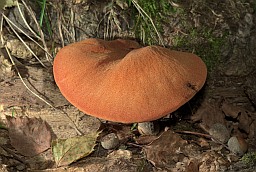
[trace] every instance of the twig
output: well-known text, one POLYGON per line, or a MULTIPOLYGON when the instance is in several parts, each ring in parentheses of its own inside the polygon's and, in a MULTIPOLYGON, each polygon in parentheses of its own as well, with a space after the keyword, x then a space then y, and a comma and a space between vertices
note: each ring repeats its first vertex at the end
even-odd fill
POLYGON ((41 40, 41 39, 33 30, 29 25, 27 22, 27 21, 24 16, 20 8, 20 6, 17 0, 17 6, 21 17, 26 26, 29 30, 37 39, 41 40))
POLYGON ((63 34, 62 27, 62 22, 60 16, 60 11, 58 10, 57 14, 58 18, 57 16, 58 20, 57 22, 59 34, 60 36, 62 48, 63 47, 65 46, 63 34))
POLYGON ((14 61, 9 51, 9 50, 6 45, 4 46, 7 53, 12 64, 17 72, 18 75, 21 81, 26 88, 28 90, 35 96, 45 103, 49 106, 53 108, 54 108, 53 105, 52 105, 44 99, 41 97, 36 93, 30 89, 24 81, 14 61))
POLYGON ((140 145, 133 143, 127 143, 127 145, 136 146, 134 147, 144 148, 145 146, 140 145))
POLYGON ((211 136, 212 135, 200 133, 191 131, 183 131, 177 130, 179 131, 174 131, 178 133, 188 134, 200 136, 210 139, 214 138, 211 136))
MULTIPOLYGON (((83 135, 84 134, 80 131, 79 130, 74 122, 68 114, 62 110, 55 107, 50 103, 41 97, 28 87, 28 86, 23 79, 11 55, 9 50, 5 44, 4 47, 12 64, 14 67, 21 81, 28 91, 29 91, 35 96, 52 108, 60 111, 64 113, 66 117, 70 120, 73 125, 74 128, 79 135, 83 135)), ((4 43, 4 41, 2 33, 3 29, 3 22, 4 14, 2 14, 0 26, 0 38, 3 45, 4 43)), ((12 26, 10 25, 9 25, 10 27, 12 26)))
MULTIPOLYGON (((25 32, 11 21, 10 19, 3 14, 5 16, 2 16, 6 19, 4 20, 8 20, 6 21, 12 24, 12 26, 13 26, 26 36, 28 38, 36 44, 50 56, 52 55, 48 52, 46 52, 48 51, 43 48, 45 47, 43 47, 36 41, 25 32)), ((41 40, 40 36, 39 39, 40 40, 41 40)))
POLYGON ((20 157, 12 150, 3 145, 0 146, 2 149, 3 149, 9 154, 15 158, 15 159, 24 164, 27 166, 29 165, 24 159, 20 157))
POLYGON ((11 24, 9 19, 3 14, 2 15, 6 20, 6 21, 14 33, 24 45, 32 54, 39 62, 42 66, 46 68, 46 66, 38 57, 31 49, 20 36, 13 27, 12 24, 11 24))
POLYGON ((75 25, 74 22, 75 14, 72 8, 71 7, 70 15, 71 21, 70 19, 70 24, 72 28, 71 27, 72 32, 71 36, 72 34, 71 38, 73 43, 74 41, 75 43, 76 39, 75 25))
POLYGON ((135 0, 132 0, 133 5, 134 5, 142 16, 144 19, 145 17, 145 16, 149 19, 157 35, 159 39, 159 41, 162 45, 164 48, 164 42, 162 37, 158 31, 152 19, 143 9, 135 0))
POLYGON ((41 38, 41 40, 44 46, 45 54, 47 60, 51 63, 52 63, 52 60, 53 58, 48 51, 47 45, 45 41, 44 34, 34 14, 31 9, 31 8, 28 7, 26 3, 22 0, 22 2, 28 11, 35 23, 37 27, 39 34, 41 38))
POLYGON ((223 146, 227 149, 231 151, 228 147, 229 146, 227 146, 223 143, 217 139, 212 136, 208 134, 206 134, 190 131, 174 131, 178 133, 190 134, 204 137, 212 140, 217 143, 222 145, 223 146))

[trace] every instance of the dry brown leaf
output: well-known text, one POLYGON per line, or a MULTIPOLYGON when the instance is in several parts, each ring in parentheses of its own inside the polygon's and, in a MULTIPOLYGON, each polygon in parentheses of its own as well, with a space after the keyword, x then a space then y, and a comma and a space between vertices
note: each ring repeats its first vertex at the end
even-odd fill
POLYGON ((199 162, 196 160, 191 160, 188 165, 186 171, 187 172, 199 172, 199 162))
POLYGON ((225 116, 220 109, 216 103, 214 104, 209 104, 208 102, 204 102, 197 111, 191 118, 192 121, 195 122, 201 121, 201 125, 200 125, 204 130, 208 132, 208 131, 212 125, 217 124, 215 123, 225 124, 225 116))
POLYGON ((10 138, 11 144, 19 153, 25 156, 33 156, 38 154, 50 148, 51 140, 51 130, 49 125, 48 125, 46 121, 44 121, 40 118, 36 118, 20 117, 15 118, 10 116, 6 116, 8 129, 10 138))
POLYGON ((249 133, 250 129, 250 126, 252 122, 252 118, 250 117, 248 112, 246 111, 241 111, 240 117, 239 115, 238 118, 239 123, 238 125, 239 129, 241 129, 245 131, 247 133, 249 133))
POLYGON ((231 105, 224 101, 222 104, 221 108, 225 115, 231 117, 235 119, 236 117, 237 119, 237 116, 241 113, 241 109, 237 107, 231 105))
POLYGON ((139 136, 139 137, 134 139, 136 143, 141 145, 145 145, 149 144, 158 138, 158 136, 152 135, 143 135, 139 136))
POLYGON ((150 145, 144 147, 143 149, 146 155, 147 159, 148 160, 155 166, 159 168, 168 169, 172 168, 175 164, 175 163, 183 160, 184 156, 182 153, 182 149, 183 150, 185 145, 188 143, 184 140, 177 134, 172 131, 168 130, 168 131, 163 132, 161 136, 150 144, 150 145))
POLYGON ((239 129, 245 131, 247 134, 250 133, 250 126, 252 125, 253 119, 252 120, 253 113, 250 112, 245 109, 240 107, 234 106, 225 102, 224 101, 221 108, 225 115, 229 117, 231 117, 238 120, 238 125, 239 129))
MULTIPOLYGON (((250 139, 254 137, 256 133, 256 121, 253 121, 251 125, 250 126, 250 130, 248 136, 250 139)), ((255 115, 256 117, 256 114, 255 115)))
POLYGON ((115 133, 116 133, 116 134, 118 138, 121 143, 125 143, 135 135, 133 133, 130 126, 128 125, 122 125, 116 126, 118 125, 113 125, 109 128, 115 133))
POLYGON ((210 151, 212 150, 204 152, 203 152, 200 157, 199 162, 199 171, 202 172, 215 172, 224 171, 221 169, 224 169, 230 165, 230 163, 224 156, 219 153, 215 152, 217 151, 210 151))

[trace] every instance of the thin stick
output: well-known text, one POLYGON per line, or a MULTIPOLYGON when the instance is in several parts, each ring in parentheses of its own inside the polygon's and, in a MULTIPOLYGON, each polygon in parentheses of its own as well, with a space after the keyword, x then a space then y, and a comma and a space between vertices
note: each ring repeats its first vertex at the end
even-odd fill
MULTIPOLYGON (((35 96, 52 108, 60 111, 64 113, 66 117, 70 120, 73 125, 74 128, 79 135, 83 135, 83 133, 79 130, 74 122, 68 114, 64 111, 55 107, 50 103, 41 97, 28 87, 28 86, 23 79, 11 55, 9 50, 5 44, 4 46, 10 60, 16 71, 21 81, 26 88, 28 90, 35 96)), ((0 26, 0 38, 3 45, 4 43, 4 41, 2 33, 3 29, 3 22, 4 14, 2 14, 0 26)))
POLYGON ((31 49, 20 36, 13 27, 11 23, 8 21, 10 21, 3 13, 2 15, 6 20, 6 21, 12 30, 19 39, 24 45, 31 53, 39 62, 42 66, 46 68, 46 66, 38 57, 31 49))
POLYGON ((53 108, 55 107, 52 105, 47 101, 41 97, 36 93, 30 89, 24 81, 14 61, 10 53, 8 48, 7 47, 6 45, 5 48, 5 49, 9 57, 9 60, 10 58, 12 64, 17 72, 18 75, 21 81, 26 88, 28 90, 35 96, 45 103, 49 106, 53 108))
MULTIPOLYGON (((26 36, 28 38, 36 44, 50 56, 52 55, 46 50, 44 50, 46 49, 42 46, 35 40, 31 37, 25 32, 11 21, 8 17, 3 14, 3 16, 7 22, 11 23, 12 25, 13 26, 26 36)), ((40 37, 36 37, 39 38, 40 41, 42 39, 40 37)))
POLYGON ((41 39, 33 30, 29 25, 27 22, 27 21, 24 16, 20 8, 19 2, 17 0, 17 6, 21 17, 26 26, 29 30, 37 39, 41 40, 41 39))
POLYGON ((227 146, 223 143, 217 139, 212 136, 208 134, 206 134, 190 131, 174 131, 178 133, 190 134, 200 136, 205 137, 209 139, 211 139, 217 143, 222 145, 223 146, 227 149, 231 151, 228 147, 229 146, 227 146))
POLYGON ((19 157, 14 151, 8 148, 4 145, 1 145, 0 147, 5 150, 8 154, 14 157, 13 159, 15 159, 24 164, 27 166, 29 166, 29 165, 24 159, 24 158, 19 157))
POLYGON ((44 34, 40 26, 40 25, 37 20, 35 16, 30 7, 28 7, 26 3, 22 0, 22 2, 26 8, 29 12, 36 25, 41 38, 41 40, 45 48, 44 47, 45 52, 48 52, 46 53, 45 54, 46 58, 51 64, 52 62, 53 57, 50 55, 49 55, 47 45, 45 41, 44 34))
POLYGON ((70 15, 71 13, 70 18, 71 18, 70 21, 71 28, 72 32, 71 36, 72 34, 71 38, 73 43, 74 41, 75 43, 76 39, 75 25, 74 22, 75 14, 72 8, 71 7, 70 15))
POLYGON ((190 134, 204 137, 210 139, 214 138, 211 136, 212 135, 200 133, 191 131, 181 131, 177 130, 179 131, 174 131, 178 133, 190 134))
POLYGON ((16 70, 19 77, 21 81, 26 88, 28 90, 35 96, 45 103, 49 106, 54 109, 59 110, 64 113, 66 117, 68 117, 70 121, 71 121, 74 126, 74 128, 79 135, 83 135, 81 131, 79 130, 74 122, 71 118, 65 111, 58 109, 55 107, 50 103, 41 97, 29 88, 25 82, 24 81, 14 61, 13 62, 13 58, 12 58, 8 48, 5 45, 5 48, 10 59, 15 69, 16 70))
POLYGON ((60 15, 61 17, 59 9, 57 15, 59 16, 56 18, 60 19, 57 21, 58 29, 61 41, 62 47, 64 47, 65 46, 63 34, 62 27, 62 23, 60 15))
POLYGON ((149 19, 158 37, 160 42, 162 45, 163 47, 164 45, 163 38, 162 37, 158 31, 152 19, 143 9, 135 0, 132 0, 132 2, 134 5, 142 15, 144 18, 144 15, 149 19))

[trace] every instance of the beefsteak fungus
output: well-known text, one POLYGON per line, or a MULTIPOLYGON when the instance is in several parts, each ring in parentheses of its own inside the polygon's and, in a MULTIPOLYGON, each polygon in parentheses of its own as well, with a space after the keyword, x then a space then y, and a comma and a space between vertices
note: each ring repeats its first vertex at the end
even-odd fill
POLYGON ((164 116, 174 111, 187 102, 201 89, 205 82, 207 74, 207 68, 203 61, 197 56, 191 53, 175 51, 158 46, 153 46, 141 47, 136 41, 118 39, 111 41, 107 41, 99 39, 86 39, 86 40, 68 45, 61 49, 56 56, 54 61, 53 70, 55 80, 61 92, 68 101, 86 114, 106 120, 125 123, 142 122, 155 120, 164 116))

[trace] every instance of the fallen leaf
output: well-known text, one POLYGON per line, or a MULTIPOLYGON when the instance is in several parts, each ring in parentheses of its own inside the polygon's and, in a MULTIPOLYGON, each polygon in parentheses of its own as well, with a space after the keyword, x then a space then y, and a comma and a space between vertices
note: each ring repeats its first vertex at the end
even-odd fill
POLYGON ((50 148, 51 140, 52 136, 51 135, 51 129, 47 122, 42 120, 41 118, 37 118, 19 117, 15 118, 10 116, 6 116, 8 130, 11 143, 12 146, 21 154, 25 156, 33 156, 38 154, 50 148))
POLYGON ((114 125, 109 125, 108 128, 112 129, 110 130, 116 133, 121 144, 122 143, 126 143, 129 139, 133 138, 134 134, 132 131, 130 126, 128 125, 116 125, 112 124, 114 125))
POLYGON ((231 117, 234 119, 238 120, 238 125, 239 129, 244 131, 248 134, 250 131, 250 126, 254 120, 252 119, 253 113, 245 109, 240 107, 234 106, 225 102, 223 102, 222 106, 222 110, 226 116, 231 117))
POLYGON ((175 164, 175 163, 181 161, 185 157, 182 153, 183 149, 184 151, 184 146, 187 145, 187 141, 183 140, 179 135, 170 130, 163 132, 161 136, 150 144, 151 145, 144 146, 143 149, 146 155, 148 161, 149 161, 156 167, 165 169, 169 169, 176 165, 175 164))
POLYGON ((224 113, 226 116, 234 118, 234 119, 238 117, 238 116, 241 112, 241 108, 237 107, 227 103, 227 102, 224 101, 222 104, 221 108, 224 113))
MULTIPOLYGON (((256 121, 253 121, 251 125, 250 126, 250 130, 248 135, 248 139, 249 137, 250 139, 254 137, 256 133, 256 121)), ((256 112, 255 115, 256 117, 256 112)))
POLYGON ((239 129, 243 130, 247 133, 249 133, 250 129, 250 126, 252 122, 252 118, 250 117, 249 112, 245 111, 242 111, 240 116, 238 117, 239 125, 238 124, 239 129))
POLYGON ((194 122, 199 122, 200 120, 200 127, 204 130, 208 132, 208 131, 213 125, 217 123, 224 124, 225 124, 226 120, 225 121, 225 116, 222 112, 217 103, 213 103, 211 104, 205 101, 202 104, 196 112, 196 113, 192 115, 191 120, 194 122))
POLYGON ((188 165, 186 171, 187 172, 199 172, 199 164, 197 160, 191 160, 188 165))
POLYGON ((141 145, 145 145, 149 144, 158 138, 158 136, 152 135, 142 135, 136 138, 134 138, 134 139, 136 143, 141 145))
POLYGON ((222 155, 220 154, 222 153, 217 153, 216 151, 208 150, 210 151, 203 152, 201 155, 199 161, 198 159, 199 167, 199 171, 202 172, 216 172, 223 171, 223 168, 230 166, 230 162, 222 155))
POLYGON ((52 148, 53 156, 58 167, 71 164, 72 163, 84 157, 89 155, 93 151, 96 144, 96 140, 100 132, 96 132, 98 133, 93 133, 82 136, 65 139, 58 139, 53 141, 52 144, 52 148))

